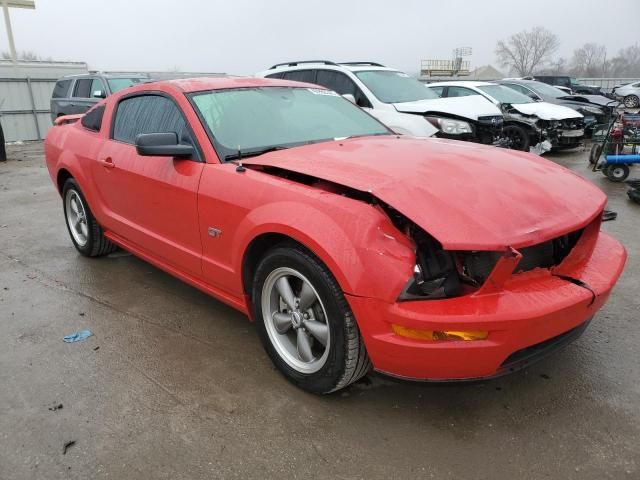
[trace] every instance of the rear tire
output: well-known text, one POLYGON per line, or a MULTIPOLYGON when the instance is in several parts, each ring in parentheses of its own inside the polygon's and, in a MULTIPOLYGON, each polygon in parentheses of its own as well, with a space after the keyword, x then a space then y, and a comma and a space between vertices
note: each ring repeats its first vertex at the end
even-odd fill
POLYGON ((102 229, 96 221, 77 183, 73 178, 69 178, 64 184, 62 193, 65 221, 69 234, 74 245, 78 252, 85 256, 90 257, 102 256, 117 250, 117 246, 108 240, 104 235, 102 229))
POLYGON ((630 108, 635 108, 639 106, 640 104, 640 100, 638 96, 634 95, 629 95, 624 98, 624 103, 625 107, 630 108))
POLYGON ((276 367, 290 382, 307 391, 317 394, 327 394, 343 388, 363 377, 370 369, 371 365, 354 316, 338 284, 331 273, 320 260, 301 246, 283 244, 272 249, 264 256, 257 268, 253 283, 252 300, 258 332, 265 349, 276 367))
POLYGON ((591 165, 595 165, 600 157, 602 153, 602 145, 598 144, 593 144, 591 148, 589 159, 589 162, 591 165))
POLYGON ((503 135, 508 138, 511 142, 510 148, 513 149, 529 152, 530 140, 529 134, 524 128, 517 125, 508 125, 503 128, 503 135))
POLYGON ((630 173, 630 169, 627 165, 616 164, 612 165, 605 166, 604 172, 605 176, 610 180, 614 182, 622 182, 627 179, 630 173))

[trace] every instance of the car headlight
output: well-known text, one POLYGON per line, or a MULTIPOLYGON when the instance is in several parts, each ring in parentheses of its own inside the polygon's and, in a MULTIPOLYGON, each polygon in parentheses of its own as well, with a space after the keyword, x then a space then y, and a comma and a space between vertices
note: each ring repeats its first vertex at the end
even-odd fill
POLYGON ((471 126, 468 122, 446 118, 438 117, 426 117, 429 122, 444 133, 452 135, 460 135, 462 134, 473 133, 473 130, 471 126))
POLYGON ((604 113, 600 108, 591 106, 586 106, 581 108, 583 109, 583 110, 590 113, 598 115, 600 115, 604 113))

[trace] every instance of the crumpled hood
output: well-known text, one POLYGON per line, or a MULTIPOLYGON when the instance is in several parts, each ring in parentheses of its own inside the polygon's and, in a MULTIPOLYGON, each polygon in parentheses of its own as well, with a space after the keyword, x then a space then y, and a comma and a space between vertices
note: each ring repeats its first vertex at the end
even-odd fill
POLYGON ((403 214, 441 242, 447 250, 503 250, 510 246, 521 247, 538 243, 584 227, 603 210, 607 197, 595 186, 570 171, 551 162, 527 153, 449 140, 383 136, 361 138, 315 144, 271 153, 244 160, 245 165, 271 166, 315 177, 371 194, 403 214))
POLYGON ((429 99, 412 102, 394 103, 393 105, 399 112, 412 113, 440 112, 466 118, 477 121, 479 117, 486 116, 502 116, 501 112, 494 104, 479 95, 477 96, 472 96, 452 98, 447 98, 429 99))
POLYGON ((569 95, 557 98, 560 100, 570 101, 585 105, 592 104, 600 106, 616 106, 619 102, 615 100, 599 95, 581 95, 569 95))
POLYGON ((560 120, 572 118, 582 118, 583 115, 569 107, 543 102, 531 102, 533 103, 513 104, 509 104, 515 109, 521 113, 528 115, 534 115, 543 120, 560 120))

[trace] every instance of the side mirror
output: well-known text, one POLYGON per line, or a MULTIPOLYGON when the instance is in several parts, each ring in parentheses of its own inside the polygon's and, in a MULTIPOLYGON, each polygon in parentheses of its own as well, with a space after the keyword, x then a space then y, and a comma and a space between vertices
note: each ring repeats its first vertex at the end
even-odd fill
POLYGON ((189 158, 193 156, 194 152, 194 146, 179 144, 178 139, 178 135, 174 132, 160 133, 138 134, 135 139, 135 145, 138 154, 142 156, 162 156, 184 158, 189 158))
POLYGON ((355 104, 356 104, 356 100, 353 94, 343 94, 342 96, 346 99, 355 104))
POLYGON ((92 93, 92 97, 97 98, 106 98, 106 92, 101 90, 97 90, 92 93))

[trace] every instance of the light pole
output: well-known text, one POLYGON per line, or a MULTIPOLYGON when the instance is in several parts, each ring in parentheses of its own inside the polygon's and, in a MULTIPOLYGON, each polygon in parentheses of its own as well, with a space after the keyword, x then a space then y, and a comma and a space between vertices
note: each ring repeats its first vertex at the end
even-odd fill
POLYGON ((11 57, 14 64, 17 63, 17 54, 13 37, 10 18, 9 8, 14 8, 35 9, 35 0, 1 0, 4 14, 4 18, 11 57))

